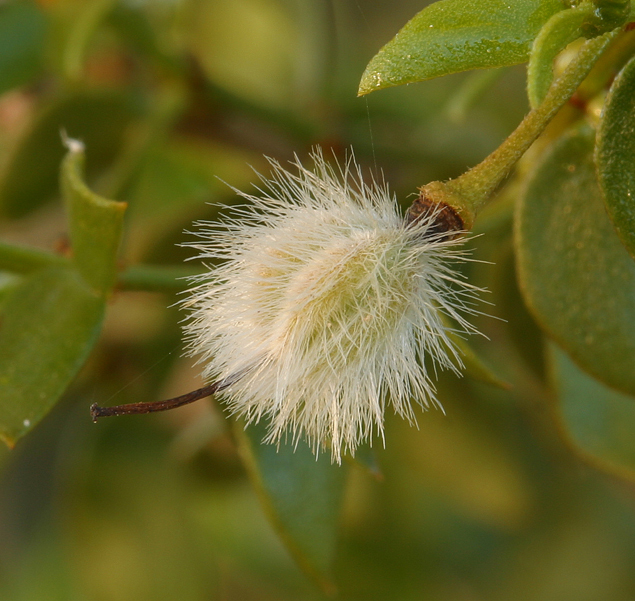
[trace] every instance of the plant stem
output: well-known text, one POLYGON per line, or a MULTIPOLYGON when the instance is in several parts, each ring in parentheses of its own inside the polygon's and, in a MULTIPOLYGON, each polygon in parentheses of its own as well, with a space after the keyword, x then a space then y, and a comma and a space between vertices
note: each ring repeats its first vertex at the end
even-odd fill
POLYGON ((492 153, 480 163, 456 179, 444 183, 434 182, 422 188, 422 193, 430 192, 428 196, 451 206, 457 210, 464 223, 464 229, 470 229, 477 214, 486 205, 494 191, 509 174, 517 162, 542 132, 554 116, 568 101, 612 40, 622 31, 616 30, 586 41, 581 47, 578 53, 562 74, 551 86, 543 102, 529 113, 507 139, 492 153))
POLYGON ((90 408, 91 417, 95 423, 99 418, 124 415, 143 414, 165 411, 180 407, 194 402, 212 395, 221 390, 229 385, 225 380, 221 380, 204 387, 180 396, 168 400, 153 402, 140 402, 108 407, 104 407, 98 406, 95 402, 90 408))
POLYGON ((27 274, 39 269, 47 267, 62 266, 68 264, 68 260, 61 256, 35 248, 14 245, 0 241, 0 270, 18 274, 27 274))
MULTIPOLYGON (((171 292, 183 290, 188 286, 185 278, 202 273, 200 268, 180 266, 169 266, 147 265, 140 264, 129 267, 119 274, 116 285, 121 289, 131 291, 171 292)), ((26 275, 42 268, 69 266, 70 262, 65 257, 43 250, 35 248, 15 245, 0 241, 0 270, 16 274, 26 275)))
POLYGON ((94 423, 98 418, 126 415, 139 414, 143 414, 166 411, 183 406, 213 395, 228 388, 242 377, 249 370, 243 370, 225 378, 198 389, 171 399, 153 402, 142 402, 106 407, 102 407, 94 403, 90 408, 90 413, 94 423))
POLYGON ((117 285, 121 290, 134 291, 169 292, 179 291, 185 289, 188 285, 185 278, 202 273, 194 268, 190 268, 179 266, 165 266, 145 265, 133 265, 119 274, 117 285))

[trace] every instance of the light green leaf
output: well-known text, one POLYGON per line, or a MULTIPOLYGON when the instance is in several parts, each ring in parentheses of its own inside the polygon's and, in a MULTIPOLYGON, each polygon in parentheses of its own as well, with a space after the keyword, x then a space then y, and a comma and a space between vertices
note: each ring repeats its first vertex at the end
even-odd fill
POLYGON ((58 11, 56 27, 60 38, 61 60, 62 73, 71 80, 77 80, 81 78, 88 47, 100 23, 104 20, 114 4, 116 0, 93 0, 89 2, 81 1, 67 2, 61 5, 63 10, 58 11))
POLYGON ((267 432, 263 422, 242 429, 240 425, 236 428, 241 453, 252 481, 259 495, 267 516, 290 552, 301 568, 327 592, 334 591, 331 573, 335 553, 336 537, 346 475, 346 463, 341 466, 331 463, 328 451, 316 458, 303 440, 296 445, 290 443, 277 446, 261 443, 267 432))
POLYGON ((613 83, 606 100, 597 136, 596 159, 599 181, 609 215, 622 241, 632 256, 635 257, 635 57, 633 57, 622 70, 613 83))
POLYGON ((90 150, 86 176, 93 178, 112 162, 120 148, 128 125, 132 122, 136 114, 130 98, 111 92, 91 92, 68 96, 56 101, 47 100, 46 107, 35 120, 20 142, 6 167, 4 178, 0 183, 0 212, 11 218, 22 217, 58 195, 59 187, 59 165, 65 153, 60 141, 60 130, 64 129, 70 136, 82 140, 90 150))
POLYGON ((42 57, 47 26, 46 18, 35 2, 24 0, 4 3, 0 6, 0 94, 14 87, 27 83, 39 73, 42 67, 42 57))
POLYGON ((585 128, 573 132, 558 140, 543 156, 529 180, 526 192, 519 205, 517 216, 516 239, 519 280, 524 297, 539 324, 582 368, 608 385, 630 394, 635 394, 635 263, 621 244, 605 211, 596 178, 593 157, 594 134, 592 130, 585 128))
POLYGON ((75 271, 67 268, 52 268, 36 272, 15 289, 3 308, 0 330, 0 437, 10 446, 31 429, 55 404, 85 361, 98 335, 104 312, 104 300, 88 289, 75 271))
POLYGON ((379 89, 420 81, 470 69, 499 67, 521 63, 527 60, 532 42, 542 27, 552 15, 565 8, 561 0, 478 0, 441 0, 428 6, 411 19, 391 41, 383 47, 367 66, 359 87, 358 94, 363 95, 379 89))
POLYGON ((555 345, 551 345, 549 351, 551 377, 557 394, 557 402, 554 408, 557 422, 565 439, 576 453, 598 468, 631 481, 635 481, 635 438, 632 434, 635 430, 635 398, 615 391, 599 382, 582 371, 559 349, 555 345))
POLYGON ((106 200, 91 192, 82 181, 83 148, 78 141, 68 141, 70 151, 62 166, 62 184, 70 216, 70 231, 75 269, 70 266, 44 266, 43 257, 27 249, 14 249, 8 258, 27 271, 30 266, 36 270, 14 290, 4 306, 0 326, 0 436, 10 447, 43 417, 61 396, 84 362, 97 339, 103 317, 107 293, 114 282, 116 253, 120 240, 125 204, 106 200))
POLYGON ((531 107, 535 108, 541 104, 552 82, 554 61, 557 55, 569 44, 581 36, 581 27, 594 13, 594 5, 589 2, 584 2, 578 6, 555 14, 549 20, 543 27, 533 43, 527 71, 527 85, 528 95, 531 107))
POLYGON ((83 149, 74 149, 73 146, 81 145, 75 141, 70 142, 71 149, 62 163, 61 185, 70 221, 70 235, 73 252, 73 260, 78 270, 88 283, 103 295, 114 285, 116 274, 116 259, 122 231, 124 214, 127 204, 102 198, 87 188, 82 180, 83 174, 84 154, 83 149))

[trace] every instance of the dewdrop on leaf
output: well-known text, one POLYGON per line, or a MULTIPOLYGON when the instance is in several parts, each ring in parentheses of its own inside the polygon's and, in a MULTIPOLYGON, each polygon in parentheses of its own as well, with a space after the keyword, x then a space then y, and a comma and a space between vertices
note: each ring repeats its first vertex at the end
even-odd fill
POLYGON ((359 444, 376 432, 383 438, 384 413, 388 404, 402 417, 414 421, 412 399, 424 407, 438 404, 428 367, 456 370, 462 364, 446 323, 453 322, 458 333, 475 332, 463 315, 475 312, 472 307, 478 290, 465 282, 451 266, 463 257, 459 241, 435 229, 435 211, 407 225, 386 185, 363 182, 361 171, 352 158, 339 170, 330 167, 319 150, 312 153, 313 171, 296 162, 292 173, 272 160, 272 179, 264 179, 259 197, 237 191, 248 203, 234 210, 234 217, 221 224, 201 222, 196 244, 200 259, 214 261, 208 273, 192 279, 195 284, 183 305, 192 313, 184 329, 190 354, 198 356, 205 380, 226 383, 221 395, 231 412, 251 422, 267 419, 270 428, 265 442, 278 443, 288 435, 295 441, 304 437, 316 453, 329 444, 333 459, 339 463, 343 452, 354 453, 359 444))
POLYGON ((191 279, 192 287, 182 305, 189 313, 184 329, 190 355, 197 357, 208 386, 168 401, 90 408, 94 420, 102 416, 159 411, 174 408, 217 393, 233 413, 250 423, 265 419, 269 428, 265 443, 306 440, 316 454, 327 447, 338 464, 344 453, 354 454, 358 446, 376 433, 383 439, 386 407, 414 423, 413 401, 424 408, 439 406, 432 376, 441 368, 459 372, 463 362, 451 336, 477 333, 464 316, 478 313, 474 307, 480 290, 466 282, 453 266, 467 259, 457 236, 463 223, 452 207, 421 194, 403 218, 386 185, 365 181, 352 156, 342 167, 332 168, 318 149, 311 155, 314 169, 306 169, 297 159, 290 172, 271 159, 272 173, 269 179, 263 177, 258 196, 235 190, 247 203, 230 209, 232 215, 221 222, 199 222, 196 242, 187 244, 198 251, 198 258, 209 262, 209 271, 191 279))

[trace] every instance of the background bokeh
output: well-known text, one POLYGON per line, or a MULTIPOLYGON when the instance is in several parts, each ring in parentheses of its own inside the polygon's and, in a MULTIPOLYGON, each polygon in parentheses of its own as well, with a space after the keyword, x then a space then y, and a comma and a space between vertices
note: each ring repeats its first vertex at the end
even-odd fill
MULTIPOLYGON (((367 62, 424 3, 407 0, 16 0, 0 4, 0 236, 6 241, 64 250, 67 221, 59 197, 60 127, 86 143, 88 184, 100 194, 129 202, 121 263, 181 266, 192 252, 180 246, 195 220, 214 218, 222 206, 237 202, 231 186, 250 191, 257 172, 269 173, 264 155, 286 162, 320 144, 341 158, 352 148, 367 173, 386 178, 405 208, 422 183, 456 176, 496 147, 527 112, 523 66, 504 69, 485 81, 462 74, 356 97, 357 85, 367 62)), ((549 383, 553 355, 523 305, 515 281, 509 197, 503 199, 478 224, 473 257, 487 262, 466 265, 473 282, 490 290, 488 314, 477 319, 488 339, 473 341, 509 390, 441 373, 438 392, 446 411, 419 412, 416 428, 389 414, 386 426, 386 448, 374 445, 375 471, 350 463, 333 576, 342 599, 461 601, 627 600, 635 597, 635 498, 629 481, 586 461, 563 431, 549 383)), ((320 599, 323 593, 302 573, 268 521, 236 450, 235 436, 221 406, 207 400, 171 413, 90 422, 88 406, 164 399, 201 386, 193 360, 181 358, 178 296, 171 293, 120 291, 112 297, 103 334, 87 365, 55 410, 12 451, 0 450, 0 599, 10 601, 247 601, 320 599)), ((622 425, 624 446, 635 457, 632 431, 622 425)), ((14 277, 1 273, 2 291, 10 289, 14 277)), ((611 418, 597 413, 590 421, 611 418)))

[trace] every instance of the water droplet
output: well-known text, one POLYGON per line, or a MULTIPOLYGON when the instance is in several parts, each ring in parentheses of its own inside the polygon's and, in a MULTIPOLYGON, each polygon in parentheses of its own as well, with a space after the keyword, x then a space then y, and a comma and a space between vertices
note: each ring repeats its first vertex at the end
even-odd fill
POLYGON ((23 426, 28 428, 29 426, 30 428, 31 423, 29 419, 24 419, 23 422, 23 426))

